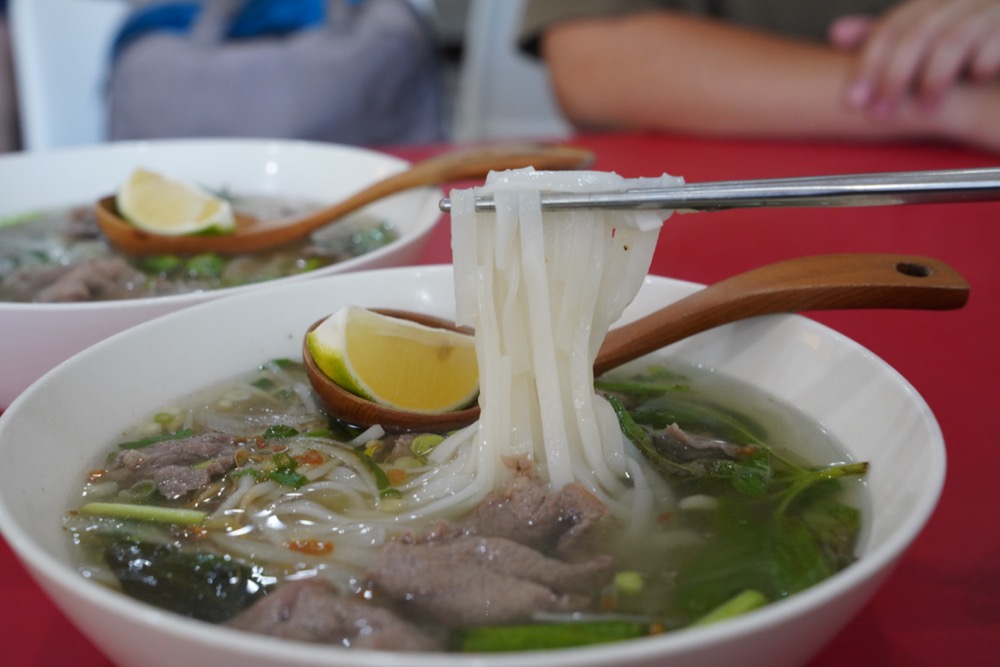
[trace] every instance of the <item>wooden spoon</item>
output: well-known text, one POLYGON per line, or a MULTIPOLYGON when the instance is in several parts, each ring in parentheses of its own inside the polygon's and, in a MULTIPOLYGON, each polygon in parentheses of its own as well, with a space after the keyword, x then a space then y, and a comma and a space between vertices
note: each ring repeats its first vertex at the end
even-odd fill
POLYGON ((420 162, 403 171, 378 181, 338 203, 302 217, 269 221, 259 220, 251 216, 236 214, 236 229, 228 234, 174 236, 155 234, 135 227, 120 217, 113 195, 102 198, 96 204, 97 221, 107 239, 119 251, 133 255, 218 253, 228 255, 255 252, 293 242, 334 221, 381 198, 409 189, 468 179, 484 178, 490 171, 520 168, 532 166, 540 170, 582 169, 590 165, 595 157, 590 151, 569 146, 534 144, 521 144, 471 149, 446 153, 420 162))
MULTIPOLYGON (((609 331, 594 363, 595 376, 684 338, 721 325, 760 315, 816 310, 879 308, 943 310, 960 308, 967 302, 970 287, 958 272, 943 262, 925 257, 888 254, 835 254, 798 258, 767 265, 718 282, 631 323, 609 331)), ((358 426, 382 425, 387 431, 445 431, 465 426, 479 418, 479 406, 449 413, 433 414, 412 413, 374 403, 344 390, 321 372, 303 343, 304 363, 311 383, 330 415, 358 426)), ((375 309, 382 313, 415 321, 434 327, 465 331, 447 320, 419 313, 375 309)))

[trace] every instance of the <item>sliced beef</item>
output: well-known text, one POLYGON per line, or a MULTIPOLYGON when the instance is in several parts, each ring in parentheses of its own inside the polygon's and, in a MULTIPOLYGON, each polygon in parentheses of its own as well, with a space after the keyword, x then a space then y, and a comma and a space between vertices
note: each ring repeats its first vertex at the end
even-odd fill
POLYGON ((150 447, 126 450, 118 454, 114 463, 107 472, 107 477, 125 488, 141 480, 152 479, 160 493, 169 499, 177 499, 189 492, 206 486, 212 478, 222 474, 235 466, 234 455, 240 444, 234 437, 225 434, 209 432, 190 437, 160 442, 150 447))
POLYGON ((71 270, 69 266, 42 264, 34 264, 20 267, 3 277, 3 291, 8 299, 19 302, 32 302, 38 300, 37 294, 56 282, 71 270))
POLYGON ((666 428, 651 435, 652 444, 661 454, 677 462, 686 462, 707 459, 719 459, 738 460, 745 457, 748 452, 748 446, 710 438, 707 438, 688 433, 676 424, 672 424, 666 428))
POLYGON ((450 540, 425 542, 402 540, 390 543, 382 548, 377 566, 368 576, 378 598, 387 598, 412 617, 451 626, 469 626, 527 621, 537 612, 573 611, 583 610, 612 575, 612 559, 606 555, 585 562, 569 563, 547 557, 527 546, 502 537, 480 537, 465 535, 450 540))
POLYGON ((517 469, 517 473, 500 492, 489 495, 471 514, 455 523, 455 528, 469 534, 507 538, 547 553, 564 553, 599 520, 606 516, 608 511, 603 502, 582 485, 573 482, 556 491, 550 490, 548 484, 539 478, 532 469, 521 464, 517 469))
POLYGON ((392 611, 357 598, 340 595, 324 580, 318 577, 286 583, 227 623, 230 627, 280 638, 366 649, 410 651, 433 651, 441 648, 438 642, 415 626, 396 616, 392 611))
POLYGON ((20 300, 43 302, 80 302, 126 298, 138 290, 145 296, 145 288, 150 278, 120 257, 97 259, 69 266, 53 266, 43 265, 22 267, 5 278, 3 287, 20 300))

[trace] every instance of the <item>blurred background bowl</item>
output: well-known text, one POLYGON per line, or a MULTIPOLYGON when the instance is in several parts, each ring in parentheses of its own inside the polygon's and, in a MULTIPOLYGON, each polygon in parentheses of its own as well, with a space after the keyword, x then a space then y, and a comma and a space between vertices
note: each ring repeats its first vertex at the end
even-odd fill
MULTIPOLYGON (((750 383, 798 409, 824 427, 852 459, 869 461, 867 511, 856 563, 818 585, 746 615, 720 623, 639 640, 581 649, 483 656, 365 652, 258 637, 178 617, 134 601, 78 574, 61 519, 78 493, 85 473, 123 430, 162 405, 249 370, 270 358, 299 358, 302 337, 311 323, 347 304, 415 310, 446 317, 455 315, 451 267, 400 268, 347 274, 246 294, 183 310, 116 335, 65 362, 21 395, 0 420, 0 530, 15 552, 68 617, 118 665, 154 667, 188 663, 256 667, 279 665, 397 667, 444 667, 474 664, 480 667, 552 667, 670 665, 674 667, 717 665, 788 667, 805 663, 859 611, 926 523, 939 498, 945 474, 945 450, 940 429, 928 405, 902 376, 866 349, 834 331, 802 316, 769 316, 722 327, 682 341, 657 353, 750 383)), ((650 276, 622 319, 630 320, 698 289, 694 284, 650 276)))
MULTIPOLYGON (((245 195, 273 195, 320 203, 335 202, 371 183, 410 166, 406 160, 362 148, 310 142, 230 139, 226 140, 175 140, 115 143, 96 146, 0 156, 0 218, 88 204, 119 189, 133 169, 142 166, 182 180, 245 195)), ((115 301, 53 304, 0 302, 0 410, 29 384, 59 362, 111 334, 159 315, 212 299, 260 288, 257 284, 196 293, 115 301)), ((392 224, 400 237, 387 245, 360 256, 316 270, 263 283, 272 285, 350 271, 409 264, 415 262, 440 215, 437 205, 442 192, 436 188, 418 188, 379 201, 364 209, 392 224)))

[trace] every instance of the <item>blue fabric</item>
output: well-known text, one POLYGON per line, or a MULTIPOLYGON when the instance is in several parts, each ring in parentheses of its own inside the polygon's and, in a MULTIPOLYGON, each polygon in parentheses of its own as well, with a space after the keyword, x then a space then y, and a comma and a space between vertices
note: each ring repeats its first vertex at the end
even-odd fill
POLYGON ((116 58, 128 44, 150 32, 157 31, 165 31, 181 33, 187 32, 193 24, 201 8, 199 2, 181 3, 150 5, 137 10, 128 17, 119 31, 113 43, 112 50, 112 57, 116 58))
MULTIPOLYGON (((245 39, 268 36, 279 36, 322 25, 326 19, 326 0, 247 0, 234 17, 225 34, 226 39, 245 39)), ((119 31, 112 46, 112 58, 117 57, 130 43, 146 34, 157 31, 184 33, 191 29, 201 9, 201 2, 180 2, 149 5, 138 9, 129 16, 119 31)), ((360 0, 352 0, 349 4, 360 4, 360 0)))
POLYGON ((248 0, 234 18, 226 35, 230 39, 243 39, 264 36, 278 36, 321 25, 326 21, 326 0, 248 0))

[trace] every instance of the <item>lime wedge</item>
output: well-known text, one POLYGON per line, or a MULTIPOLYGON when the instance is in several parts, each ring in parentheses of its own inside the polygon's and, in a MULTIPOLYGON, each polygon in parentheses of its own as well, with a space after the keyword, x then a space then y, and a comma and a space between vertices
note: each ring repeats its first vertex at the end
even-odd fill
POLYGON ((332 380, 352 393, 386 406, 421 413, 438 413, 458 410, 469 406, 478 395, 478 368, 473 337, 453 331, 432 328, 402 319, 390 317, 356 306, 348 306, 335 313, 306 335, 306 344, 320 370, 332 380))
POLYGON ((115 198, 119 214, 134 226, 156 234, 177 236, 204 233, 224 233, 234 229, 235 219, 229 203, 191 184, 167 178, 160 174, 144 169, 136 169, 115 198))

